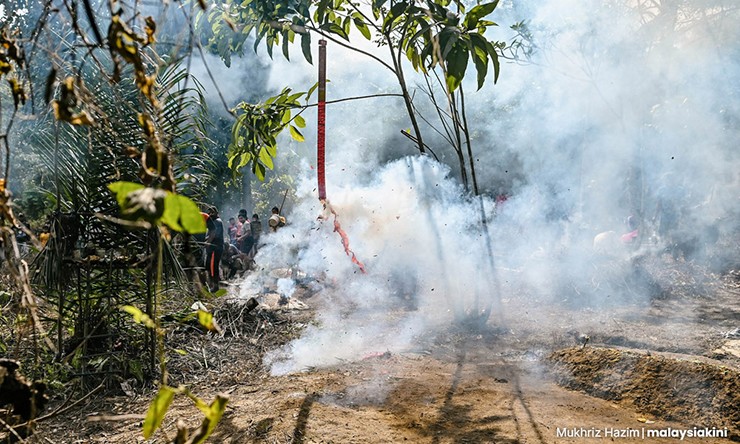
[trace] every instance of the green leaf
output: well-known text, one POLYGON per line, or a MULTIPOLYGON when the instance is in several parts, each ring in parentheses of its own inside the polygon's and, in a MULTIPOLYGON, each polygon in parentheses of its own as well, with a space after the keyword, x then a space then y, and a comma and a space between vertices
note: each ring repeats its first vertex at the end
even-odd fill
POLYGON ((313 92, 318 88, 319 84, 319 82, 317 82, 312 86, 310 87, 307 93, 306 99, 307 103, 313 92))
POLYGON ((118 181, 120 182, 115 182, 108 185, 109 190, 115 194, 118 203, 122 210, 125 208, 126 198, 131 192, 143 189, 145 186, 142 184, 130 182, 122 181, 118 181))
POLYGON ((218 393, 205 414, 206 417, 203 422, 203 425, 206 425, 206 431, 203 436, 193 442, 193 444, 201 444, 209 437, 221 419, 225 410, 229 398, 225 395, 219 394, 218 393))
POLYGON ((193 401, 195 406, 206 416, 206 420, 209 413, 210 407, 205 401, 193 394, 189 392, 187 392, 188 397, 193 401))
POLYGON ((176 390, 167 386, 162 386, 153 400, 149 408, 143 424, 143 434, 145 439, 149 439, 156 430, 161 424, 164 417, 174 397, 176 390))
POLYGON ((305 94, 304 92, 297 92, 286 97, 285 100, 286 103, 297 106, 300 106, 297 100, 305 94))
POLYGON ((382 28, 386 33, 392 25, 396 18, 400 16, 404 12, 408 6, 405 1, 400 1, 402 2, 395 3, 391 8, 387 15, 383 24, 382 28))
POLYGON ((265 35, 267 31, 267 25, 261 24, 263 23, 259 23, 255 25, 255 29, 257 30, 255 34, 256 35, 255 40, 253 46, 253 51, 256 53, 258 50, 259 45, 262 39, 265 35))
POLYGON ((500 66, 497 52, 495 46, 491 42, 487 42, 486 46, 492 62, 494 69, 494 85, 497 81, 499 76, 500 66))
POLYGON ((487 64, 488 60, 486 57, 485 62, 481 62, 476 56, 473 58, 476 69, 477 75, 477 87, 479 91, 484 84, 487 73, 488 68, 487 64))
POLYGON ((494 2, 488 3, 478 5, 472 8, 466 16, 464 20, 463 25, 466 29, 471 30, 477 27, 479 20, 493 12, 497 6, 500 0, 495 0, 494 2))
POLYGON ((266 174, 265 166, 258 162, 254 162, 254 167, 253 171, 256 176, 257 176, 258 180, 263 181, 265 180, 265 172, 266 174))
POLYGON ((268 169, 272 170, 274 167, 272 158, 265 147, 261 148, 259 154, 259 159, 268 169))
POLYGON ((319 28, 323 30, 335 34, 348 41, 349 41, 349 37, 345 31, 343 27, 333 22, 329 22, 331 23, 326 23, 319 28))
POLYGON ((294 120, 295 125, 300 128, 304 128, 306 127, 306 123, 304 118, 302 116, 298 115, 297 115, 294 120))
POLYGON ((380 9, 388 0, 373 0, 373 8, 376 9, 380 9))
POLYGON ((275 44, 275 38, 273 34, 271 29, 265 40, 266 49, 269 57, 273 60, 273 47, 275 44))
POLYGON ((477 25, 477 28, 479 33, 483 33, 486 29, 488 27, 496 27, 499 25, 495 22, 486 20, 480 20, 477 25))
POLYGON ((457 89, 461 83, 464 77, 468 61, 468 52, 466 48, 461 45, 456 45, 450 52, 446 62, 447 69, 446 74, 446 83, 449 91, 451 92, 457 89))
POLYGON ((355 26, 366 39, 369 40, 371 39, 371 35, 370 31, 368 27, 362 19, 358 17, 356 17, 353 19, 355 26))
POLYGON ((442 48, 441 53, 441 59, 447 61, 450 53, 456 45, 459 39, 459 33, 454 30, 450 28, 445 28, 443 31, 439 33, 439 46, 442 48))
POLYGON ((282 39, 283 39, 282 44, 282 52, 286 60, 290 61, 289 56, 289 43, 290 41, 288 35, 288 31, 284 31, 282 39))
POLYGON ((161 218, 161 222, 174 230, 191 234, 206 233, 206 224, 197 205, 192 200, 185 196, 169 192, 166 193, 164 213, 161 218))
POLYGON ((241 154, 239 163, 237 165, 235 169, 238 170, 242 168, 251 162, 252 158, 252 154, 249 152, 245 152, 241 154))
POLYGON ((304 142, 305 140, 304 136, 302 134, 294 125, 290 125, 290 134, 294 140, 295 140, 299 142, 304 142))
POLYGON ((413 47, 416 41, 421 37, 426 35, 432 27, 433 23, 422 22, 424 23, 419 29, 412 37, 408 39, 408 45, 406 46, 413 47))
POLYGON ((311 38, 310 33, 301 34, 301 46, 304 57, 306 61, 310 64, 312 64, 311 45, 311 38))
POLYGON ((319 23, 323 23, 326 15, 326 11, 328 4, 332 1, 330 0, 320 0, 320 1, 317 7, 315 14, 316 21, 319 23))
POLYGON ((291 119, 292 114, 290 110, 291 109, 286 109, 283 113, 281 120, 282 125, 283 124, 287 124, 291 119))
POLYGON ((168 193, 165 199, 165 203, 164 212, 161 218, 161 222, 168 226, 170 228, 176 231, 183 232, 185 231, 179 222, 181 209, 179 205, 180 203, 177 199, 178 195, 168 192, 168 193))
POLYGON ((352 18, 348 15, 344 19, 341 26, 344 31, 345 35, 349 36, 351 29, 352 18))
POLYGON ((476 68, 477 74, 478 89, 480 89, 484 84, 488 68, 488 58, 487 43, 486 39, 478 34, 470 34, 470 44, 471 54, 476 68))

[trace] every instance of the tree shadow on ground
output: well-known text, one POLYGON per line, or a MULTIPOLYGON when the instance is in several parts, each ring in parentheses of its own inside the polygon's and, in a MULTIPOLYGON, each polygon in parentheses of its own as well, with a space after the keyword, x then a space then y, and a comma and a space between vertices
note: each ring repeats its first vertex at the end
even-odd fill
MULTIPOLYGON (((509 366, 502 362, 499 370, 504 372, 506 377, 502 382, 511 382, 513 391, 506 409, 509 414, 499 414, 478 418, 473 415, 473 407, 468 403, 461 403, 456 399, 462 379, 464 365, 469 364, 474 364, 469 357, 469 339, 463 335, 455 346, 457 350, 456 367, 449 387, 445 394, 443 402, 439 409, 436 421, 423 430, 422 434, 432 437, 432 444, 450 441, 461 443, 470 443, 491 442, 507 444, 517 444, 525 441, 525 429, 530 432, 539 443, 546 443, 529 407, 528 401, 524 398, 516 368, 509 366), (516 437, 512 437, 504 431, 505 423, 513 421, 516 431, 516 437)), ((488 336, 491 340, 501 333, 493 330, 478 332, 480 336, 488 336)))

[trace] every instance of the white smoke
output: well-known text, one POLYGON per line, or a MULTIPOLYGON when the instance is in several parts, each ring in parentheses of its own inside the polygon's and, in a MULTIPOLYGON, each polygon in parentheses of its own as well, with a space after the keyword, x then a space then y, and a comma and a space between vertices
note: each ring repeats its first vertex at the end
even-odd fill
MULTIPOLYGON (((597 273, 590 241, 600 231, 613 230, 619 235, 629 230, 624 222, 629 215, 638 218, 645 242, 652 235, 662 189, 670 189, 679 205, 684 237, 715 225, 722 235, 736 235, 740 193, 739 123, 740 29, 735 26, 740 13, 729 1, 713 0, 658 2, 647 8, 638 0, 592 2, 535 0, 502 5, 495 20, 502 24, 527 19, 537 49, 530 63, 503 63, 499 82, 473 94, 475 84, 466 84, 468 110, 479 180, 485 193, 484 212, 493 246, 495 268, 491 270, 478 201, 468 198, 455 178, 457 165, 443 166, 425 158, 411 156, 413 145, 398 135, 408 125, 400 99, 388 98, 331 105, 327 112, 327 194, 349 239, 351 248, 368 271, 364 275, 345 253, 331 220, 317 221, 322 210, 316 196, 314 161, 309 157, 289 225, 268 238, 256 261, 267 269, 291 266, 325 283, 316 325, 309 328, 303 337, 266 358, 274 373, 282 373, 359 358, 370 352, 399 351, 460 315, 493 302, 495 315, 502 289, 533 301, 573 301, 579 296, 596 306, 635 297, 648 298, 647 289, 631 288, 631 295, 616 287, 589 293, 597 273), (494 209, 493 198, 502 193, 509 198, 494 209)), ((376 65, 348 56, 341 48, 329 44, 328 99, 396 90, 391 76, 376 65)), ((315 80, 315 67, 280 62, 272 83, 291 77, 308 88, 315 80)), ((618 266, 612 272, 630 274, 630 266, 618 266)), ((308 127, 306 153, 314 151, 308 127)), ((450 150, 432 139, 436 151, 450 150)))
POLYGON ((317 215, 326 214, 316 199, 312 181, 305 181, 299 190, 300 203, 292 214, 289 225, 268 237, 268 244, 257 259, 267 270, 289 264, 326 283, 322 299, 326 304, 318 310, 319 326, 312 327, 298 340, 269 358, 274 372, 281 373, 332 363, 340 359, 356 359, 372 352, 396 352, 407 348, 418 335, 435 326, 449 325, 457 315, 479 309, 491 295, 483 285, 488 281, 479 275, 486 267, 484 246, 478 226, 477 206, 465 197, 459 185, 449 177, 449 169, 426 158, 408 157, 390 163, 381 168, 372 182, 362 186, 332 187, 330 202, 349 241, 349 246, 367 273, 345 253, 340 235, 334 231, 334 215, 325 220, 317 220, 317 215), (277 252, 294 252, 284 256, 277 252))
POLYGON ((292 297, 296 289, 295 280, 288 278, 279 278, 277 281, 277 290, 280 295, 286 298, 292 297))

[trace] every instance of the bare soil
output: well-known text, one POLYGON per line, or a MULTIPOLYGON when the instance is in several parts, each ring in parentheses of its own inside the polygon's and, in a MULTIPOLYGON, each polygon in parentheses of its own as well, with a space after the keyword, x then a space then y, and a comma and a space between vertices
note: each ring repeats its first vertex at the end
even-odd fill
MULTIPOLYGON (((681 270, 690 264, 674 263, 658 281, 667 291, 653 300, 622 301, 608 307, 597 307, 584 301, 547 304, 522 289, 506 289, 511 296, 502 300, 502 310, 491 318, 487 326, 474 332, 453 328, 421 341, 417 348, 400 353, 387 353, 380 344, 378 352, 354 361, 283 376, 271 376, 261 363, 265 352, 298 337, 322 302, 321 294, 297 293, 294 297, 305 302, 309 310, 259 309, 249 313, 233 300, 223 299, 214 310, 224 334, 208 336, 191 327, 173 328, 166 338, 171 347, 186 350, 187 356, 170 353, 170 385, 184 384, 208 403, 216 393, 226 393, 230 399, 224 418, 209 441, 215 443, 513 443, 680 442, 679 438, 644 438, 646 430, 689 430, 695 427, 727 428, 729 438, 686 438, 685 442, 720 443, 739 441, 740 402, 738 398, 740 355, 736 342, 740 337, 740 278, 734 271, 720 276, 705 272, 701 282, 681 270)), ((127 382, 125 394, 94 395, 39 424, 32 442, 57 443, 121 443, 144 442, 141 431, 143 417, 156 389, 127 382)), ((164 443, 173 440, 178 419, 195 428, 203 416, 186 396, 177 396, 152 442, 164 443)), ((62 399, 52 399, 48 412, 61 405, 62 399)))

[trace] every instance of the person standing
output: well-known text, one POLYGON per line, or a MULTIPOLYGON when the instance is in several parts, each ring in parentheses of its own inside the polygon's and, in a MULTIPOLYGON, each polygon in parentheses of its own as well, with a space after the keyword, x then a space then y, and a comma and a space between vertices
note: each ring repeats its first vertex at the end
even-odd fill
POLYGON ((224 246, 224 228, 216 207, 214 206, 208 208, 208 218, 206 222, 207 228, 205 243, 206 243, 206 261, 205 266, 208 278, 207 283, 210 291, 215 292, 219 290, 220 272, 220 262, 224 246))
POLYGON ((252 217, 250 224, 252 235, 254 239, 254 244, 253 249, 254 251, 252 256, 256 255, 256 252, 258 248, 261 235, 262 231, 262 224, 259 218, 258 214, 254 213, 252 217))
POLYGON ((229 220, 228 231, 230 243, 236 247, 237 239, 238 235, 241 229, 241 222, 237 221, 233 216, 229 220))
POLYGON ((241 229, 239 233, 237 244, 239 250, 243 256, 247 256, 251 249, 254 243, 254 239, 252 235, 251 227, 251 223, 246 217, 246 210, 242 210, 239 214, 239 220, 241 224, 241 229))
POLYGON ((283 227, 286 223, 286 218, 280 215, 280 211, 277 206, 276 206, 271 209, 272 214, 268 222, 268 224, 275 233, 279 227, 283 227))

